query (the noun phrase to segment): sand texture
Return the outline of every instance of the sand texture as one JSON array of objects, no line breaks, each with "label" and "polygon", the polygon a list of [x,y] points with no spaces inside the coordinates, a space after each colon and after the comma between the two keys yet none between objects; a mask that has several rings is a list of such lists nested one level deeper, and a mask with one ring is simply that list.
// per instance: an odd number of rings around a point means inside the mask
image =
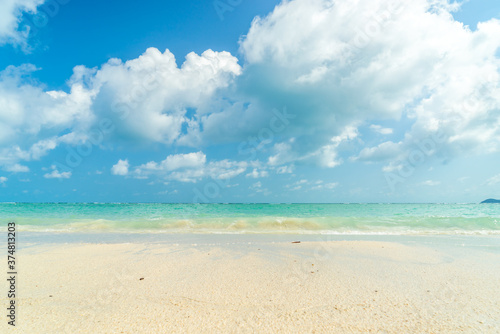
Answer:
[{"label": "sand texture", "polygon": [[[18,251],[19,273],[18,324],[12,332],[27,333],[458,333],[500,333],[500,254],[486,249],[444,248],[401,244],[397,242],[359,241],[304,242],[295,243],[289,242],[236,242],[161,244],[131,243],[109,244],[67,244],[35,245]],[[1,328],[7,328],[4,320]]]}]

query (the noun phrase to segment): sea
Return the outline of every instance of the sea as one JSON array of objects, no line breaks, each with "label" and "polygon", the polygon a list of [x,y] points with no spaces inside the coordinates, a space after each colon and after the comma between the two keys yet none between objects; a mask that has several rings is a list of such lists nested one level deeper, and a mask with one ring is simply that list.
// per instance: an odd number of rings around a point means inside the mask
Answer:
[{"label": "sea", "polygon": [[0,217],[6,227],[7,222],[15,222],[18,232],[64,234],[80,233],[95,234],[103,233],[150,234],[173,233],[194,234],[272,234],[393,235],[409,236],[422,235],[473,235],[496,236],[500,235],[500,204],[251,204],[177,204],[155,203],[0,203]]}]

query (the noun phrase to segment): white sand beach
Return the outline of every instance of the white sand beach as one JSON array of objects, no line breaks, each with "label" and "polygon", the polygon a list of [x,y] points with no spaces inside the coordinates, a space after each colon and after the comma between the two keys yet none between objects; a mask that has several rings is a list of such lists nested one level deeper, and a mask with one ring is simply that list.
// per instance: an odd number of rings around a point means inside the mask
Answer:
[{"label": "white sand beach", "polygon": [[484,248],[436,247],[429,245],[407,245],[397,242],[373,241],[333,241],[323,242],[303,241],[299,243],[280,241],[249,242],[228,236],[225,242],[214,242],[207,236],[205,243],[182,243],[54,244],[37,244],[18,251],[19,271],[18,321],[15,331],[21,333],[455,333],[500,333],[500,254]]}]

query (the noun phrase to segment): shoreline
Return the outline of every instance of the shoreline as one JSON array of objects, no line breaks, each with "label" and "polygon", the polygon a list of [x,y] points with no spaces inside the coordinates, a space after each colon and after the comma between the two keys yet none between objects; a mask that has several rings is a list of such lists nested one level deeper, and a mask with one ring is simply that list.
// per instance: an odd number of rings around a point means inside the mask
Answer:
[{"label": "shoreline", "polygon": [[500,311],[496,306],[500,300],[500,247],[499,238],[465,237],[424,237],[396,238],[384,235],[385,240],[348,240],[310,240],[311,236],[269,235],[176,235],[176,240],[152,240],[150,235],[134,242],[109,238],[106,243],[81,241],[93,234],[68,242],[62,239],[42,242],[33,236],[22,234],[19,262],[19,331],[24,332],[78,332],[82,333],[103,332],[180,332],[197,333],[220,332],[262,333],[269,332],[367,333],[412,333],[443,332],[494,333],[500,331]]}]

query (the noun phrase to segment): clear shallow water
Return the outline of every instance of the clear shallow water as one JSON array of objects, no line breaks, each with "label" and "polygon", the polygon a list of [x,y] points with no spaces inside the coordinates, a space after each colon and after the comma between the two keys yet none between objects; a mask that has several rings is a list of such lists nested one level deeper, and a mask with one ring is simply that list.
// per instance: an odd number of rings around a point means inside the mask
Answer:
[{"label": "clear shallow water", "polygon": [[0,203],[0,217],[4,222],[13,221],[17,223],[19,231],[41,232],[92,233],[113,233],[117,232],[136,233],[232,233],[236,234],[255,233],[330,234],[351,235],[433,235],[437,234],[452,235],[500,235],[500,204],[494,204],[170,204],[148,203],[141,204],[67,203]]}]

